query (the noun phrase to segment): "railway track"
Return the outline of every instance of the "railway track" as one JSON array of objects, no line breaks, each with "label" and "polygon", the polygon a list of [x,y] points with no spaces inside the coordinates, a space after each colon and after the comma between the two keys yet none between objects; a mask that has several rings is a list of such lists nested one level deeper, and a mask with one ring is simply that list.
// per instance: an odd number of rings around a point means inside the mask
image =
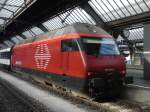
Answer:
[{"label": "railway track", "polygon": [[[1,100],[0,109],[1,112],[48,112],[48,109],[42,105],[27,96],[16,88],[4,80],[2,79],[0,79],[0,85],[1,91],[4,91],[0,94],[4,94],[0,96]],[[5,100],[2,100],[3,99]]]},{"label": "railway track", "polygon": [[143,108],[139,104],[135,102],[131,102],[126,100],[116,98],[116,99],[104,101],[100,100],[101,101],[95,101],[92,99],[86,99],[76,96],[75,96],[72,94],[68,92],[65,92],[60,90],[56,90],[56,89],[51,87],[50,85],[46,84],[40,83],[36,81],[35,80],[28,77],[23,77],[22,75],[18,75],[18,73],[13,73],[9,71],[5,71],[7,70],[4,71],[12,74],[13,74],[13,75],[22,79],[28,81],[33,84],[37,87],[41,89],[43,89],[49,91],[62,97],[68,100],[69,100],[75,104],[79,103],[83,103],[87,105],[88,106],[89,106],[93,107],[97,109],[101,112],[149,112],[149,110],[147,109],[141,109]]}]

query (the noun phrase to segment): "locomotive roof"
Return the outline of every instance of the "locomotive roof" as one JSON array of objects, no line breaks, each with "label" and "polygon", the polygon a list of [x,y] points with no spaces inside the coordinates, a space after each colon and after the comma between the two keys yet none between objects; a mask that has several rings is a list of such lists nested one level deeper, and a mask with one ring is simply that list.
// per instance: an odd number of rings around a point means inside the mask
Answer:
[{"label": "locomotive roof", "polygon": [[96,34],[109,35],[108,33],[101,28],[96,26],[84,23],[74,23],[74,24],[66,26],[62,28],[47,32],[48,33],[44,33],[37,36],[33,37],[32,38],[21,43],[19,44],[26,43],[30,43],[30,42],[42,40],[47,38],[51,38],[62,35],[67,34],[74,33],[78,32],[76,33],[83,33]]}]

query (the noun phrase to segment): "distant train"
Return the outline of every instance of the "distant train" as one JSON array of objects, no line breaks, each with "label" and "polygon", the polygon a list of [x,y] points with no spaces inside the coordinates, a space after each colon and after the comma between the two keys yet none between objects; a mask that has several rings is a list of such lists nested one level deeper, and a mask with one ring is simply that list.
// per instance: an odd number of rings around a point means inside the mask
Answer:
[{"label": "distant train", "polygon": [[8,68],[10,64],[10,59],[11,53],[10,52],[11,48],[8,48],[0,50],[0,67],[4,66],[2,67],[6,66],[4,67]]},{"label": "distant train", "polygon": [[76,23],[69,26],[39,35],[39,36],[25,42],[15,45],[11,50],[11,59],[10,61],[12,70],[19,73],[28,74],[41,80],[51,85],[56,85],[63,88],[92,97],[96,97],[110,95],[117,95],[121,90],[126,72],[126,68],[123,56],[121,56],[117,46],[112,36],[110,35],[102,29],[98,27],[92,25],[80,23]]}]

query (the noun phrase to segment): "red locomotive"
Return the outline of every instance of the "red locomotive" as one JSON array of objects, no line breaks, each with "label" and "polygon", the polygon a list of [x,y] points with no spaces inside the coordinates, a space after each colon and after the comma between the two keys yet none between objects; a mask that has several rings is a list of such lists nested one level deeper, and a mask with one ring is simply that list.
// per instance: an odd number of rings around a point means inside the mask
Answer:
[{"label": "red locomotive", "polygon": [[126,69],[124,59],[120,54],[116,44],[111,35],[110,35],[102,29],[98,27],[91,25],[78,23],[69,26],[43,34],[39,35],[39,36],[20,44],[16,45],[12,48],[11,65],[12,70],[16,72],[25,73],[29,74],[32,76],[38,77],[42,79],[50,84],[54,84],[68,89],[82,93],[86,95],[90,95],[92,97],[96,97],[108,94],[115,94],[119,92],[121,87],[122,87],[123,79],[126,73]]}]

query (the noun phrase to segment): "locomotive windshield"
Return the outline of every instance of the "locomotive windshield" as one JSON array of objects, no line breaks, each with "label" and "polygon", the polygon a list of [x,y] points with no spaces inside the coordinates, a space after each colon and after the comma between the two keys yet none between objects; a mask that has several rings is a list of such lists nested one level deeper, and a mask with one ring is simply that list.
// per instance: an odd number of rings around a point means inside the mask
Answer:
[{"label": "locomotive windshield", "polygon": [[120,53],[117,46],[115,42],[112,38],[97,38],[93,37],[89,38],[87,37],[82,39],[83,45],[87,54],[89,55],[93,55],[97,56],[102,55],[120,55]]}]

